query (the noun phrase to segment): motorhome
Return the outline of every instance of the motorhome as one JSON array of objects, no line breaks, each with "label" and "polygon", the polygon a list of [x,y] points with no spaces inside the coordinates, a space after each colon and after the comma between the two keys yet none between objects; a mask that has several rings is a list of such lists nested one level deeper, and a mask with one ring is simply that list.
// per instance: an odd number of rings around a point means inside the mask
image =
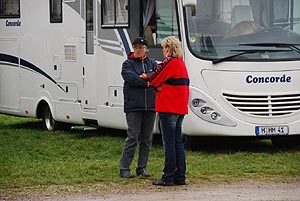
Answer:
[{"label": "motorhome", "polygon": [[[183,132],[186,136],[240,136],[269,137],[274,140],[278,136],[294,136],[300,133],[300,0],[32,0],[28,1],[14,0],[0,0],[0,113],[19,116],[42,118],[46,130],[55,130],[58,122],[123,129],[127,127],[123,110],[123,81],[120,74],[122,64],[132,50],[131,44],[133,39],[139,36],[146,37],[149,43],[148,55],[160,62],[163,58],[160,43],[165,36],[174,35],[181,40],[184,53],[183,58],[187,66],[190,78],[190,89],[189,112],[184,121]],[[155,131],[160,131],[157,123]]]}]

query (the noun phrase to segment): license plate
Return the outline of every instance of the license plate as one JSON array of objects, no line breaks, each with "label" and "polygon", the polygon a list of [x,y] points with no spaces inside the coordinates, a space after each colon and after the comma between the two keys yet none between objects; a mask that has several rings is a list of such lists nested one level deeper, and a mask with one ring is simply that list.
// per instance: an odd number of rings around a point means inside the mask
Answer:
[{"label": "license plate", "polygon": [[256,126],[255,129],[255,134],[258,135],[288,135],[289,131],[288,126]]}]

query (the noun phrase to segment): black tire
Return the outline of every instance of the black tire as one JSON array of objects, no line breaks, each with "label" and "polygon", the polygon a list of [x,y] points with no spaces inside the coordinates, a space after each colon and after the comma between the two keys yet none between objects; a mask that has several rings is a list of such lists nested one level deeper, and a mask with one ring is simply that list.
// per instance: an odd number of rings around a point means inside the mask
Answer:
[{"label": "black tire", "polygon": [[43,117],[43,125],[44,129],[50,131],[54,131],[58,129],[58,122],[54,120],[53,116],[52,115],[51,111],[48,105],[44,108]]}]

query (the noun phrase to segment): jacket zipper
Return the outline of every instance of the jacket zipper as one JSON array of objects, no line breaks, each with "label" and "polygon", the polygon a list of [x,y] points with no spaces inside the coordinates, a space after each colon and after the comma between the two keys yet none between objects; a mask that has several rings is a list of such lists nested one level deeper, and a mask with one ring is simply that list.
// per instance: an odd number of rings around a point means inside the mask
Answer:
[{"label": "jacket zipper", "polygon": [[[144,93],[145,91],[144,95],[145,103],[145,110],[149,109],[147,107],[147,88],[145,88]],[[142,67],[145,74],[146,72],[146,70],[144,65],[144,61],[142,61]]]}]

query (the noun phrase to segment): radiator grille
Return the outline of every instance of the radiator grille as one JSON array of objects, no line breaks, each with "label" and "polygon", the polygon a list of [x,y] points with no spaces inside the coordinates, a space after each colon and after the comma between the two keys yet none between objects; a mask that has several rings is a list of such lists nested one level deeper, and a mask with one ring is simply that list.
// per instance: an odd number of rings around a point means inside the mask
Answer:
[{"label": "radiator grille", "polygon": [[262,116],[275,117],[287,115],[300,111],[300,94],[274,95],[240,95],[227,93],[223,93],[223,97],[235,108],[244,113],[257,116]]}]

